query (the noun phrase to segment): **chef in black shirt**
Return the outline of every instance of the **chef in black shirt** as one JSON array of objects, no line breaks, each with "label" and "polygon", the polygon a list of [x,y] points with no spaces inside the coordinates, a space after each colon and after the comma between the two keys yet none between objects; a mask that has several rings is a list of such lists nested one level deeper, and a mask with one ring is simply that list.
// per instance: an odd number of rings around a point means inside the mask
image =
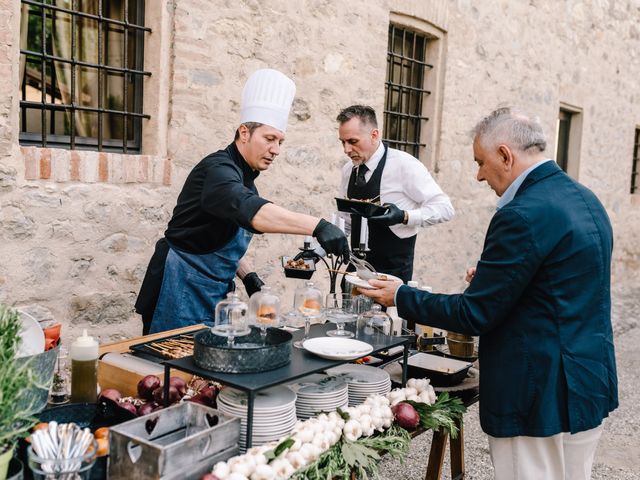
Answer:
[{"label": "chef in black shirt", "polygon": [[313,235],[327,252],[348,257],[349,251],[347,239],[342,231],[325,220],[284,209],[259,196],[254,181],[261,171],[267,170],[278,154],[285,137],[289,111],[295,94],[295,83],[281,72],[262,68],[248,79],[243,91],[240,123],[233,142],[225,148],[207,156],[193,168],[186,180],[163,238],[157,242],[136,303],[136,311],[143,317],[143,333],[157,332],[199,323],[212,323],[215,306],[233,287],[233,280],[236,275],[242,280],[249,296],[264,284],[243,257],[254,233],[283,233]]}]

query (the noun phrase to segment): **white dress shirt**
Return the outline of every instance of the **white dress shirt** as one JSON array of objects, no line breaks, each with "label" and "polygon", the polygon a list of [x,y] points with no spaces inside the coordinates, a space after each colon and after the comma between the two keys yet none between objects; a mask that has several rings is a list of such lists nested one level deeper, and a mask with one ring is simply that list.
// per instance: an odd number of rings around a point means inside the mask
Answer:
[{"label": "white dress shirt", "polygon": [[[388,148],[386,161],[380,183],[380,204],[393,203],[399,208],[408,212],[408,223],[390,226],[391,231],[400,238],[407,238],[417,234],[419,228],[448,221],[454,216],[454,210],[449,198],[436,183],[425,166],[417,159],[404,151]],[[368,169],[364,178],[368,181],[377,167],[384,153],[384,146],[381,141],[378,149],[365,164]],[[354,164],[349,160],[342,169],[342,181],[340,191],[340,196],[346,199],[349,180]],[[341,212],[341,217],[345,219],[347,233],[350,233],[350,214]]]}]

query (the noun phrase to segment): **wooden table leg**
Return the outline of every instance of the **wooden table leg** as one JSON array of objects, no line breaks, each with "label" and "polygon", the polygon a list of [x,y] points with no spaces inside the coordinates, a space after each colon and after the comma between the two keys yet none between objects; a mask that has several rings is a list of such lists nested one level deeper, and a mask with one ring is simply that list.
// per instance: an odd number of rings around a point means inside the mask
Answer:
[{"label": "wooden table leg", "polygon": [[445,432],[441,430],[440,431],[434,432],[429,455],[426,475],[424,480],[439,480],[441,477],[442,468],[446,449],[446,442],[449,435]]},{"label": "wooden table leg", "polygon": [[451,474],[452,480],[464,479],[464,436],[462,419],[456,421],[456,425],[459,429],[457,437],[455,439],[451,438],[450,443]]}]

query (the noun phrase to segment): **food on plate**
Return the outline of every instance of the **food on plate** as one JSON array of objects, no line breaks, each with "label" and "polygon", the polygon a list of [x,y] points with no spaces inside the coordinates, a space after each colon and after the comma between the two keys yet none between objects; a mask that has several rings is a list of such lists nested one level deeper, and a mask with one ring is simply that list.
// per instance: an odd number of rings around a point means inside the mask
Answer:
[{"label": "food on plate", "polygon": [[288,259],[286,263],[286,267],[288,268],[299,269],[303,269],[307,270],[310,269],[309,265],[302,259],[295,260],[293,259]]},{"label": "food on plate", "polygon": [[277,317],[275,308],[270,305],[263,305],[258,308],[256,315],[257,324],[258,323],[272,324]]}]

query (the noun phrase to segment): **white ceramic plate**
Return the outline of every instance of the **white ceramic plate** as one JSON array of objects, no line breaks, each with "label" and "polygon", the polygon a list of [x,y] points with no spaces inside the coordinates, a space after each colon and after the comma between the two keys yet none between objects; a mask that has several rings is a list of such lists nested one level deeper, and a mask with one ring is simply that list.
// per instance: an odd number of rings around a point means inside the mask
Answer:
[{"label": "white ceramic plate", "polygon": [[[390,377],[388,373],[382,369],[365,365],[347,364],[345,365],[340,365],[326,370],[326,373],[330,375],[338,375],[345,379],[350,384],[357,384],[356,389],[366,388],[366,385],[377,386],[382,386],[390,381]],[[353,385],[350,385],[349,389],[353,389]]]},{"label": "white ceramic plate", "polygon": [[[376,289],[376,287],[372,286],[368,281],[360,278],[354,273],[345,275],[346,281],[353,285],[363,289]],[[388,274],[379,273],[378,275],[385,275],[387,280],[392,280],[401,281],[401,279],[395,276]]]},{"label": "white ceramic plate", "polygon": [[38,354],[43,352],[45,347],[45,338],[43,330],[39,323],[32,316],[25,312],[19,311],[20,320],[22,324],[20,334],[22,339],[17,353],[17,357],[24,357]]},{"label": "white ceramic plate", "polygon": [[334,360],[352,360],[364,356],[373,351],[373,347],[368,343],[357,340],[332,337],[317,337],[304,341],[303,346],[306,350],[323,358]]},{"label": "white ceramic plate", "polygon": [[[296,396],[294,392],[284,386],[276,386],[268,389],[262,390],[256,393],[254,404],[254,412],[258,411],[275,413],[287,409],[288,406],[295,404]],[[223,389],[220,395],[221,400],[229,405],[238,409],[246,410],[247,406],[247,393],[230,387]]]}]

